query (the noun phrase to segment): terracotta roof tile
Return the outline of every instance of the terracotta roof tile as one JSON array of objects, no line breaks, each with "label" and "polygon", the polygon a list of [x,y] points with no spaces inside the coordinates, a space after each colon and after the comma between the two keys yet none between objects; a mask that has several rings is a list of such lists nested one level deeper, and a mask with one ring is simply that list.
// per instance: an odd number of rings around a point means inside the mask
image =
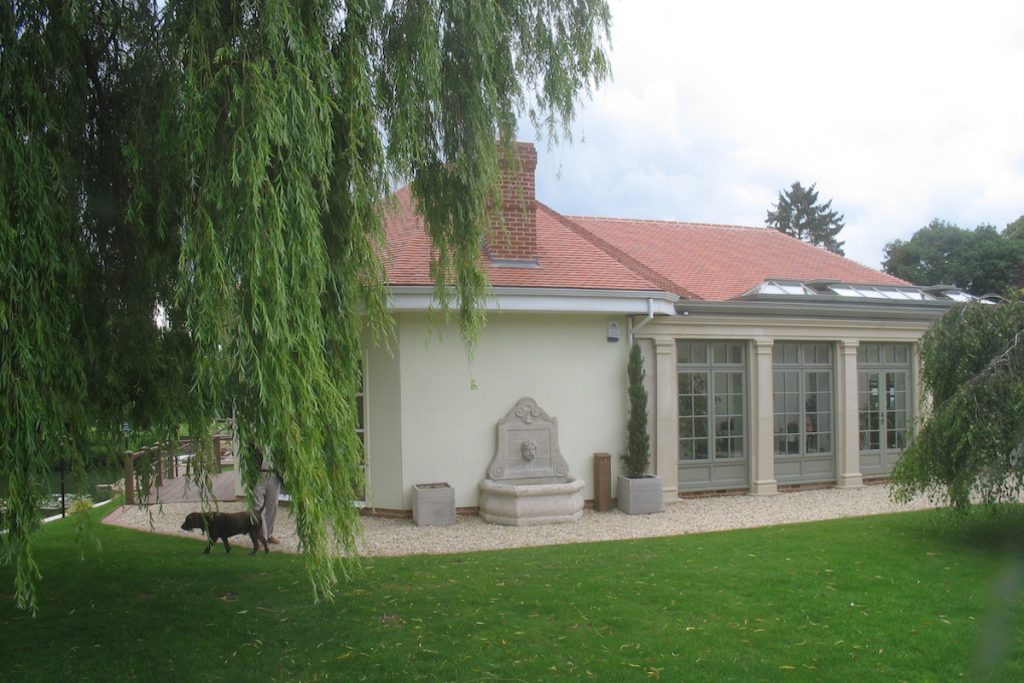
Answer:
[{"label": "terracotta roof tile", "polygon": [[[654,283],[625,266],[580,233],[579,228],[566,221],[557,213],[538,202],[537,215],[537,267],[497,267],[482,259],[492,286],[502,286],[642,291],[665,291],[664,286]],[[390,285],[433,285],[430,274],[431,246],[421,218],[414,210],[411,192],[407,186],[395,194],[396,206],[386,217],[386,229],[389,245],[384,259]]]},{"label": "terracotta roof tile", "polygon": [[773,229],[710,224],[569,216],[568,218],[594,237],[596,242],[610,245],[672,284],[672,291],[683,296],[711,300],[725,300],[741,295],[768,279],[801,280],[831,279],[853,284],[908,285],[904,281],[791,237]]},{"label": "terracotta roof tile", "polygon": [[[537,202],[537,267],[496,267],[483,256],[481,260],[493,286],[648,291],[667,291],[683,297],[710,300],[727,300],[743,294],[768,279],[803,280],[830,279],[852,284],[907,285],[904,281],[803,242],[772,229],[699,223],[565,216]],[[415,212],[409,187],[395,193],[396,206],[386,217],[388,247],[384,260],[390,285],[432,285],[430,266],[432,250],[420,216]]]}]

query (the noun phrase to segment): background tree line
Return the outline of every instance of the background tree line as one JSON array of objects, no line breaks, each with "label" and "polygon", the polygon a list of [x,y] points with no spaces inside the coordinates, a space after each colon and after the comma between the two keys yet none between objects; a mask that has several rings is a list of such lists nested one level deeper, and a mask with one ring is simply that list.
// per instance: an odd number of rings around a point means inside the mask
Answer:
[{"label": "background tree line", "polygon": [[964,229],[947,221],[936,219],[916,232],[908,241],[896,240],[886,245],[882,266],[884,271],[919,286],[954,285],[976,296],[991,294],[1001,295],[1024,286],[1024,215],[999,231],[994,225],[982,224],[973,230]]}]

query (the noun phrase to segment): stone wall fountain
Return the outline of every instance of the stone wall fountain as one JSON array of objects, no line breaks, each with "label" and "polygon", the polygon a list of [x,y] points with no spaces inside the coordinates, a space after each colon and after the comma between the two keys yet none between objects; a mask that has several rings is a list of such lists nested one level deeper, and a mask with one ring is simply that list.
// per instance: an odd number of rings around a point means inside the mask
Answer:
[{"label": "stone wall fountain", "polygon": [[479,516],[488,522],[506,525],[531,525],[561,523],[578,519],[582,516],[584,481],[570,476],[567,464],[560,452],[558,443],[557,420],[551,417],[530,398],[521,398],[516,405],[497,425],[498,440],[496,453],[487,470],[487,477],[480,482]]}]

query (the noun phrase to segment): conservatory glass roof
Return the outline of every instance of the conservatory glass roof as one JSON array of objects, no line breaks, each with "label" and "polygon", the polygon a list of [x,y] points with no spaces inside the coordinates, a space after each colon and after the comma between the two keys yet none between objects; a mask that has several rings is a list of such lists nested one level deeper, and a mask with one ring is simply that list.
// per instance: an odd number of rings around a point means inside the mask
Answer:
[{"label": "conservatory glass roof", "polygon": [[950,301],[961,302],[975,300],[973,296],[954,287],[946,286],[925,287],[851,284],[834,281],[819,280],[802,282],[798,281],[768,280],[736,298],[743,299],[757,299],[765,297],[796,297],[816,298],[827,297],[832,299],[867,300],[902,302]]}]

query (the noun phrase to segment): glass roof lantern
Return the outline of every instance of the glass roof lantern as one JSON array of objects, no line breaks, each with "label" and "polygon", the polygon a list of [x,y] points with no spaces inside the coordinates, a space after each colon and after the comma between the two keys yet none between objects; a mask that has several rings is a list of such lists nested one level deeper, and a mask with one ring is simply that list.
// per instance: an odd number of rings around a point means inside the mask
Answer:
[{"label": "glass roof lantern", "polygon": [[953,287],[944,286],[930,287],[850,284],[832,280],[793,281],[771,279],[764,282],[737,298],[742,299],[752,299],[784,297],[815,298],[838,300],[863,300],[903,302],[949,301],[962,302],[974,300],[973,296]]}]

